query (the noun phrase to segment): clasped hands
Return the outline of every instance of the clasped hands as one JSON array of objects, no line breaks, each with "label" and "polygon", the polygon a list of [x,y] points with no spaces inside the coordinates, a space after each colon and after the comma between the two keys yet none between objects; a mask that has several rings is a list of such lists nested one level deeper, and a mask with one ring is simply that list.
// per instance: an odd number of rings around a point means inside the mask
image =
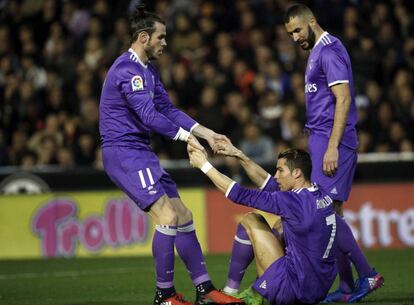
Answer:
[{"label": "clasped hands", "polygon": [[[236,156],[238,150],[234,147],[229,139],[224,135],[215,133],[212,137],[207,139],[208,142],[214,153],[227,156]],[[193,136],[194,140],[189,138],[187,149],[189,156],[190,163],[193,167],[200,168],[208,161],[207,159],[208,155],[204,147],[199,143],[197,139]]]}]

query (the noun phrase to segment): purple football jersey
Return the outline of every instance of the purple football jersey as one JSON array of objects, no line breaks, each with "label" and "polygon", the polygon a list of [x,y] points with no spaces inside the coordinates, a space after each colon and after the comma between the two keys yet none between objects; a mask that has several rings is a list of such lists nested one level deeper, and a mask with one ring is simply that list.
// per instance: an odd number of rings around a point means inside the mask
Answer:
[{"label": "purple football jersey", "polygon": [[305,127],[312,132],[329,138],[333,127],[336,101],[335,97],[330,89],[331,86],[342,83],[349,83],[352,100],[349,111],[347,122],[341,142],[344,145],[352,149],[356,149],[358,145],[356,130],[357,118],[357,110],[356,110],[352,71],[349,55],[340,40],[326,32],[324,32],[315,44],[308,58],[305,76],[305,83],[306,109],[307,121]]},{"label": "purple football jersey", "polygon": [[[285,258],[289,263],[289,273],[295,282],[295,295],[300,301],[311,303],[324,297],[329,290],[336,276],[335,256],[336,248],[336,221],[333,201],[329,195],[315,184],[308,188],[295,189],[291,191],[273,191],[246,189],[235,182],[227,192],[227,197],[237,203],[281,216],[284,236],[287,245]],[[268,185],[274,189],[275,185],[270,179]]]},{"label": "purple football jersey", "polygon": [[99,124],[102,146],[128,146],[144,150],[150,150],[150,133],[155,132],[176,140],[181,128],[190,132],[198,123],[184,113],[173,106],[161,82],[156,68],[150,63],[146,65],[140,61],[139,56],[131,49],[130,49],[117,58],[109,70],[103,86],[100,102],[100,120]]}]

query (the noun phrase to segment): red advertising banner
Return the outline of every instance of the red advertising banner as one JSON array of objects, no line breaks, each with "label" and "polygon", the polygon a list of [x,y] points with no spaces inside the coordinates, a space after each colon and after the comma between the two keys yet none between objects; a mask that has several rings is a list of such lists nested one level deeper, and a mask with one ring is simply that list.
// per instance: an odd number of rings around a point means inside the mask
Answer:
[{"label": "red advertising banner", "polygon": [[210,254],[219,253],[230,253],[234,237],[237,224],[241,219],[244,214],[252,210],[251,208],[247,208],[233,203],[225,197],[223,193],[213,189],[206,191],[207,221],[207,237],[208,251]]},{"label": "red advertising banner", "polygon": [[399,184],[366,184],[354,185],[351,194],[349,201],[345,204],[345,217],[348,223],[351,227],[356,238],[363,247],[370,248],[399,248],[414,247],[414,183]]},{"label": "red advertising banner", "polygon": [[[354,185],[349,200],[344,207],[344,215],[354,234],[363,248],[401,248],[414,247],[414,183],[399,184],[364,184]],[[206,192],[207,203],[208,241],[209,253],[230,253],[237,224],[244,214],[253,210],[230,202],[221,192],[211,189]]]}]

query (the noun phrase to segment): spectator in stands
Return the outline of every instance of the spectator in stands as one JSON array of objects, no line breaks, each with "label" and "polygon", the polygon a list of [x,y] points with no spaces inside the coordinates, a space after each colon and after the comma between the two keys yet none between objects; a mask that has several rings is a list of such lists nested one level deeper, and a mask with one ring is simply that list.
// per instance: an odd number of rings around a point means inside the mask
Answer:
[{"label": "spectator in stands", "polygon": [[197,108],[197,114],[195,118],[200,124],[206,126],[210,126],[214,130],[220,133],[224,132],[223,128],[224,124],[224,118],[221,107],[219,105],[218,94],[216,88],[209,86],[203,88],[201,95],[201,99],[200,104]]},{"label": "spectator in stands", "polygon": [[57,153],[57,158],[58,164],[61,168],[65,169],[69,169],[74,167],[76,165],[75,160],[73,154],[71,150],[67,148],[60,148]]},{"label": "spectator in stands", "polygon": [[358,133],[359,145],[358,149],[358,153],[366,153],[370,151],[372,151],[372,137],[370,133],[368,131],[364,130],[360,130]]},{"label": "spectator in stands", "polygon": [[406,153],[410,153],[414,152],[414,146],[412,141],[406,138],[404,138],[400,143],[399,151]]},{"label": "spectator in stands", "polygon": [[260,96],[262,97],[258,101],[258,122],[265,134],[273,138],[280,138],[281,134],[280,118],[281,118],[284,111],[284,106],[282,105],[280,95],[275,92],[269,91],[264,94]]},{"label": "spectator in stands", "polygon": [[42,166],[47,165],[54,165],[58,164],[57,155],[59,148],[59,146],[56,139],[57,138],[50,134],[45,134],[44,136],[40,138],[39,144],[35,147],[37,155],[37,164]]},{"label": "spectator in stands", "polygon": [[255,123],[251,122],[244,127],[244,137],[240,144],[240,148],[249,158],[258,163],[273,162],[275,161],[275,157],[273,153],[273,144],[272,140],[268,137],[262,134],[259,127]]},{"label": "spectator in stands", "polygon": [[93,136],[89,133],[85,132],[80,134],[77,138],[77,142],[74,144],[76,145],[74,150],[75,154],[76,164],[82,166],[92,166],[95,159],[95,140]]},{"label": "spectator in stands", "polygon": [[33,169],[37,166],[37,162],[38,160],[37,155],[35,152],[28,150],[30,151],[25,151],[23,155],[19,164],[22,170],[29,171]]},{"label": "spectator in stands", "polygon": [[51,114],[47,116],[45,124],[45,128],[40,130],[36,131],[30,139],[28,145],[29,148],[33,150],[37,150],[39,146],[45,137],[49,137],[53,138],[57,146],[60,147],[63,145],[63,137],[59,124],[58,116],[54,114]]},{"label": "spectator in stands", "polygon": [[12,141],[10,145],[7,150],[7,154],[8,158],[7,160],[7,164],[12,165],[18,165],[20,162],[23,156],[27,150],[27,136],[25,132],[20,130],[16,130],[15,132],[14,130],[12,137]]}]

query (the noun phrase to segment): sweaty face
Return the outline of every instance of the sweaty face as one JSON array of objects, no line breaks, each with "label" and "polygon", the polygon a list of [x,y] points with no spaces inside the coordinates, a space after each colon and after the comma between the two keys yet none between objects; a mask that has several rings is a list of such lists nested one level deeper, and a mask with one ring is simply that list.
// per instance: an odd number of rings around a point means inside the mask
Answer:
[{"label": "sweaty face", "polygon": [[159,58],[162,54],[164,47],[166,47],[167,43],[166,42],[166,28],[164,24],[157,22],[155,22],[155,32],[153,32],[146,46],[145,47],[145,51],[148,58],[151,59],[155,60]]},{"label": "sweaty face", "polygon": [[284,158],[280,158],[282,159],[278,159],[275,177],[281,191],[288,191],[294,188],[295,180],[294,176],[293,176],[291,171],[286,164],[286,159]]},{"label": "sweaty face", "polygon": [[287,32],[294,42],[300,45],[301,49],[308,50],[312,49],[315,43],[315,34],[310,25],[310,21],[308,17],[303,16],[297,16],[290,19],[289,23],[285,23],[285,27]]}]

